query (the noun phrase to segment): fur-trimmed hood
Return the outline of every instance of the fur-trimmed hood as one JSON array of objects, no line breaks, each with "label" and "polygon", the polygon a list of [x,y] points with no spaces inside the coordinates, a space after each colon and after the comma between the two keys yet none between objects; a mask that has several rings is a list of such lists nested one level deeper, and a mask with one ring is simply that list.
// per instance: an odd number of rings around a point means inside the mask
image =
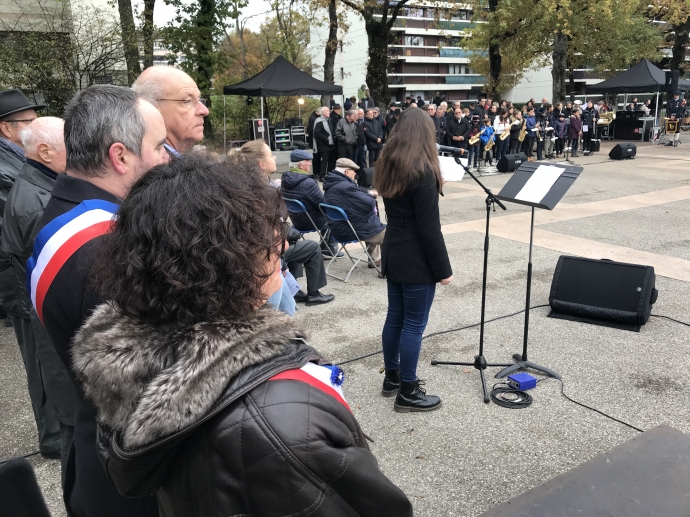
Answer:
[{"label": "fur-trimmed hood", "polygon": [[305,335],[294,320],[266,307],[260,309],[254,318],[239,324],[226,322],[206,322],[191,326],[175,325],[155,327],[124,316],[109,304],[103,304],[98,307],[75,336],[72,345],[73,369],[83,384],[86,396],[98,407],[99,421],[119,435],[123,449],[132,451],[188,427],[204,416],[219,398],[230,381],[243,369],[266,361],[283,353],[292,345],[291,340],[304,339]]}]

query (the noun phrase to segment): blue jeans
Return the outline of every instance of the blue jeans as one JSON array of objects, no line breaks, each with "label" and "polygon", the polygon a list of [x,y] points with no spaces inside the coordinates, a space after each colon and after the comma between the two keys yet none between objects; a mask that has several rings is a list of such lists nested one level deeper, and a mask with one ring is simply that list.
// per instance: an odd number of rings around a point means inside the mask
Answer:
[{"label": "blue jeans", "polygon": [[281,289],[277,291],[268,299],[266,303],[272,306],[276,309],[290,316],[294,316],[296,308],[295,300],[284,277],[283,276]]},{"label": "blue jeans", "polygon": [[430,310],[434,297],[436,284],[409,284],[399,283],[388,280],[388,312],[382,335],[382,343],[385,368],[391,370],[400,370],[402,382],[413,382],[417,380],[416,369],[421,347],[422,336],[427,324]]}]

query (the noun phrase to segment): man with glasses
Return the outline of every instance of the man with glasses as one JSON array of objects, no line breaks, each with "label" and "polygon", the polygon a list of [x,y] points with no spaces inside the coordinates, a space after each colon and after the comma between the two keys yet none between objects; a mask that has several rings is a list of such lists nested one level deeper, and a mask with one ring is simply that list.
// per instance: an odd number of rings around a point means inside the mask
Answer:
[{"label": "man with glasses", "polygon": [[8,195],[15,181],[25,162],[24,150],[20,136],[20,132],[28,126],[37,116],[36,111],[44,108],[45,106],[32,104],[21,91],[15,89],[0,92],[0,229],[2,222],[2,216]]},{"label": "man with glasses", "polygon": [[203,139],[204,135],[204,118],[210,113],[194,80],[184,72],[176,68],[168,66],[156,66],[147,68],[137,79],[131,87],[135,92],[158,108],[164,120],[167,133],[165,148],[172,157],[178,157],[186,152]]}]

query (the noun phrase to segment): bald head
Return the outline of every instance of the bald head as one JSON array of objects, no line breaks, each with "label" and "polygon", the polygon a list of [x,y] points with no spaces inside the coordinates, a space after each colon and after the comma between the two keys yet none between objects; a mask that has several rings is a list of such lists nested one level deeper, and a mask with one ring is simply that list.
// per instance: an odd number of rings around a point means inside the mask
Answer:
[{"label": "bald head", "polygon": [[196,83],[190,76],[181,70],[168,66],[155,66],[145,69],[132,86],[134,91],[157,107],[163,117],[167,133],[167,143],[180,153],[184,153],[203,139],[204,117],[209,114]]},{"label": "bald head", "polygon": [[64,138],[64,120],[56,117],[42,117],[36,119],[20,132],[20,136],[25,152],[27,158],[38,162],[48,167],[56,173],[61,173],[65,171],[66,165],[66,154]]}]

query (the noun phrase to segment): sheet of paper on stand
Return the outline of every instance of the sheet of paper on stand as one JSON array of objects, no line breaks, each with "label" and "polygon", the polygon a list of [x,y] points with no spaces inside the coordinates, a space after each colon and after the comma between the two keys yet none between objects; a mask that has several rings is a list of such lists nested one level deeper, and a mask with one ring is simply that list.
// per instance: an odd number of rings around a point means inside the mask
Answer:
[{"label": "sheet of paper on stand", "polygon": [[[455,158],[439,156],[439,160],[441,173],[445,181],[459,182],[463,179],[465,172],[460,164],[456,163]],[[463,165],[467,166],[467,158],[461,158],[460,160]]]},{"label": "sheet of paper on stand", "polygon": [[564,168],[554,166],[540,165],[535,171],[527,182],[522,188],[515,198],[524,201],[535,203],[539,203],[545,196],[564,171]]}]

